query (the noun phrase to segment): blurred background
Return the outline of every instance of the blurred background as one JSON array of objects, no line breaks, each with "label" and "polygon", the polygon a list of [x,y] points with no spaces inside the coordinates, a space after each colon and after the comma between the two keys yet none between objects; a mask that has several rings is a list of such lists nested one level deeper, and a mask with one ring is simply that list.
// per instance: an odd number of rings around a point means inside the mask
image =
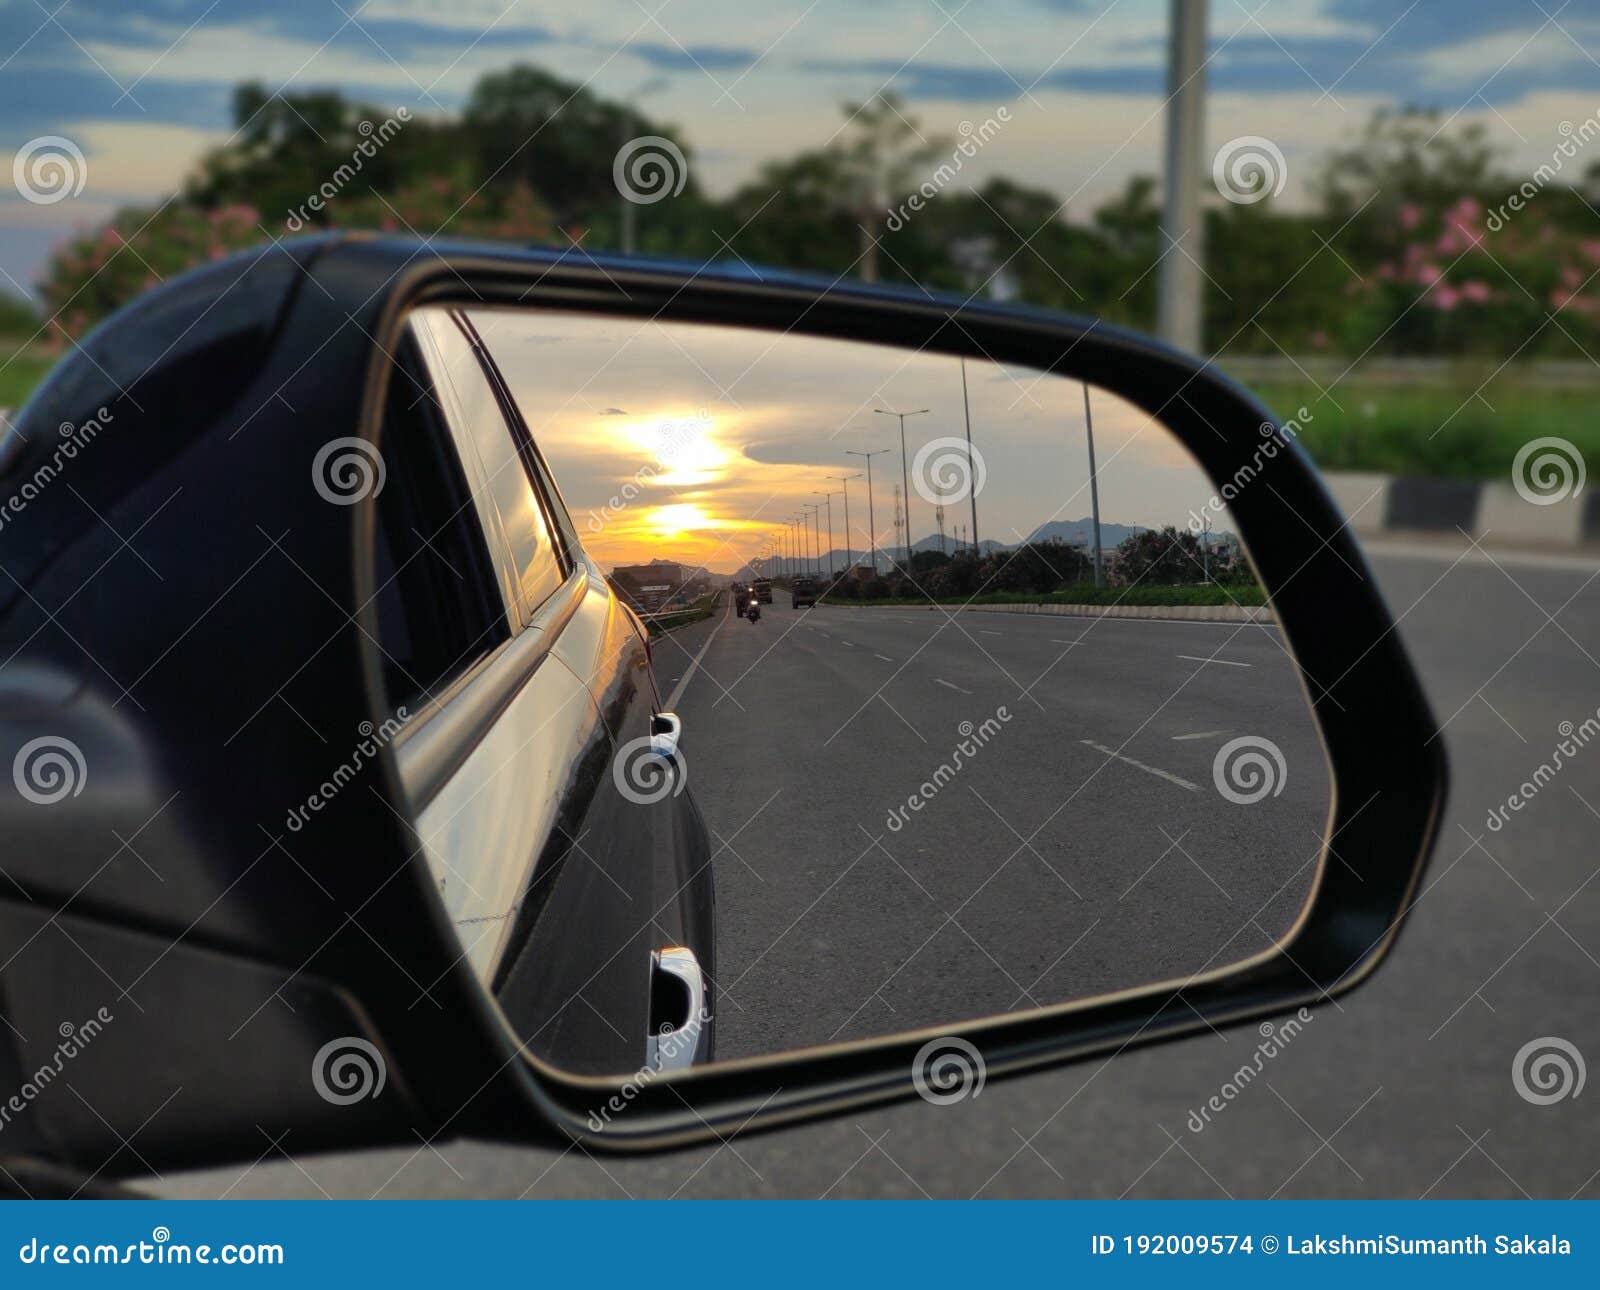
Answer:
[{"label": "blurred background", "polygon": [[[1324,467],[1470,479],[1504,478],[1528,438],[1559,433],[1592,462],[1598,432],[1578,413],[1599,375],[1600,165],[1595,6],[1470,1],[1389,6],[1370,0],[1281,0],[1263,5],[1081,0],[898,0],[800,5],[401,0],[72,0],[60,5],[0,4],[0,159],[9,154],[11,184],[0,185],[0,407],[16,407],[64,347],[141,290],[234,249],[328,228],[513,240],[582,254],[609,251],[777,266],[1053,306],[1163,333],[1219,358],[1285,416],[1303,403],[1314,413],[1300,440]],[[1162,320],[1159,299],[1187,280],[1195,322]]]}]

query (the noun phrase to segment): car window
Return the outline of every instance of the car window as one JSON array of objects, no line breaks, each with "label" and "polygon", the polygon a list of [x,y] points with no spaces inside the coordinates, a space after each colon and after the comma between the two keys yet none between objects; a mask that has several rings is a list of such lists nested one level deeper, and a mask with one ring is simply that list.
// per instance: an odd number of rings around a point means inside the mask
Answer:
[{"label": "car window", "polygon": [[390,704],[415,711],[509,636],[504,600],[494,584],[489,557],[464,474],[412,346],[405,347],[386,413],[382,439],[385,477],[376,499],[375,574],[378,640]]},{"label": "car window", "polygon": [[428,363],[463,452],[474,452],[480,471],[475,487],[477,508],[486,521],[491,510],[511,566],[511,580],[524,622],[564,581],[565,573],[543,509],[495,389],[471,341],[446,310],[422,309],[413,316],[413,328],[424,328],[433,345]]}]

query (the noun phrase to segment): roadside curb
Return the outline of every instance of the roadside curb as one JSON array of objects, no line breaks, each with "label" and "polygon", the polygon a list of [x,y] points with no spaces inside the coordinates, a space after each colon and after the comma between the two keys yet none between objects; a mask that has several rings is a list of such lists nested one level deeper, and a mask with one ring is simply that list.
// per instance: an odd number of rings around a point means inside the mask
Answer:
[{"label": "roadside curb", "polygon": [[[1270,606],[1215,605],[1211,606],[1153,606],[1019,603],[1015,604],[919,605],[908,603],[904,608],[924,611],[1009,613],[1096,618],[1122,618],[1201,622],[1270,623],[1277,621]],[[828,607],[869,610],[890,607],[850,605],[846,602],[828,602]]]},{"label": "roadside curb", "polygon": [[1356,534],[1409,533],[1465,533],[1478,541],[1566,549],[1600,546],[1600,492],[1581,492],[1544,505],[1529,502],[1509,483],[1456,480],[1365,472],[1334,472],[1323,476],[1333,497]]}]

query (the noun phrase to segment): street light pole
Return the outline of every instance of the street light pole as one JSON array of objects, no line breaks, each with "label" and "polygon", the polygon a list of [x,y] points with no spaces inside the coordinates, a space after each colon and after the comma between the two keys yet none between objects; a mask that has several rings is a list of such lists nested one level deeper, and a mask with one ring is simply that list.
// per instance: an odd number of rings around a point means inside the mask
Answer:
[{"label": "street light pole", "polygon": [[1088,388],[1086,382],[1083,387],[1091,494],[1094,549],[1095,583],[1096,587],[1104,585],[1100,516],[1098,500],[1096,464]]},{"label": "street light pole", "polygon": [[1199,352],[1203,337],[1203,216],[1200,202],[1203,171],[1207,5],[1204,0],[1171,0],[1166,115],[1165,199],[1162,223],[1165,247],[1160,263],[1158,317],[1158,335],[1180,349]]},{"label": "street light pole", "polygon": [[819,504],[802,504],[810,511],[812,546],[812,554],[811,571],[814,576],[820,576],[820,524],[819,519],[821,508]]},{"label": "street light pole", "polygon": [[869,511],[869,538],[872,568],[875,575],[878,571],[874,509],[871,474],[871,457],[889,452],[889,450],[877,450],[870,452],[846,449],[847,455],[862,456],[866,461],[866,471]]},{"label": "street light pole", "polygon": [[846,556],[845,563],[847,576],[853,568],[853,552],[850,546],[851,535],[848,511],[848,480],[861,477],[859,473],[852,475],[835,477],[831,476],[827,478],[841,482],[841,491],[843,496],[844,510],[844,523],[846,542],[845,552]]},{"label": "street light pole", "polygon": [[[833,538],[831,518],[831,501],[832,491],[826,492],[819,490],[813,490],[814,495],[824,496],[827,509],[828,521],[828,553],[830,558],[828,575],[831,582],[834,576],[833,559]],[[820,573],[820,561],[819,563],[819,575]]]},{"label": "street light pole", "polygon": [[927,408],[903,412],[896,412],[882,407],[873,411],[879,414],[894,415],[899,419],[902,459],[904,508],[903,513],[905,524],[905,560],[908,570],[910,566],[913,540],[911,533],[909,514],[909,482],[905,430],[905,421],[906,417],[930,412]]},{"label": "street light pole", "polygon": [[963,393],[963,404],[969,460],[969,496],[972,520],[971,539],[974,558],[978,556],[978,548],[976,502],[976,472],[973,453],[971,429],[970,408],[968,397],[965,357],[961,358],[961,370]]}]

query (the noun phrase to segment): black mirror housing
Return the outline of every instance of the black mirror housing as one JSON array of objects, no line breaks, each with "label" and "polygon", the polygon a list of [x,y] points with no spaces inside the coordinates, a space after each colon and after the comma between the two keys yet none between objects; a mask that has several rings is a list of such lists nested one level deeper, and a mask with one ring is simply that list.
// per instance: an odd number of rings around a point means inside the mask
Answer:
[{"label": "black mirror housing", "polygon": [[[1094,382],[1160,418],[1220,485],[1248,478],[1229,503],[1303,675],[1334,775],[1333,820],[1312,899],[1285,943],[1248,961],[1190,978],[960,1027],[992,1077],[1290,1011],[1353,989],[1387,954],[1416,890],[1444,802],[1447,769],[1434,722],[1387,610],[1342,517],[1286,425],[1207,363],[1095,320],[799,276],[388,238],[328,237],[298,241],[185,276],[108,321],[18,416],[25,449],[3,459],[0,600],[0,751],[9,759],[43,736],[70,743],[68,790],[47,802],[0,794],[7,890],[0,893],[0,989],[12,1030],[0,1034],[0,1063],[18,1082],[59,1059],[81,1099],[59,1085],[30,1100],[5,1129],[18,1150],[66,1165],[123,1174],[256,1156],[279,1135],[296,1152],[467,1135],[651,1150],[909,1095],[915,1056],[934,1030],[695,1070],[631,1087],[620,1114],[597,1116],[618,1094],[618,1081],[568,1076],[526,1056],[467,967],[423,863],[392,751],[384,745],[343,774],[340,750],[389,715],[375,646],[373,504],[329,505],[315,492],[311,462],[336,437],[378,444],[402,321],[420,303],[511,304],[800,332],[994,359]],[[144,371],[90,366],[156,328],[165,311],[200,334]],[[56,485],[36,485],[63,430],[103,422]],[[333,1071],[352,1061],[378,1073],[381,1092],[349,1099]],[[314,800],[313,825],[294,830],[285,812]],[[95,1032],[60,1059],[58,1045],[93,1019]],[[226,325],[204,320],[207,308],[227,299]]]}]

